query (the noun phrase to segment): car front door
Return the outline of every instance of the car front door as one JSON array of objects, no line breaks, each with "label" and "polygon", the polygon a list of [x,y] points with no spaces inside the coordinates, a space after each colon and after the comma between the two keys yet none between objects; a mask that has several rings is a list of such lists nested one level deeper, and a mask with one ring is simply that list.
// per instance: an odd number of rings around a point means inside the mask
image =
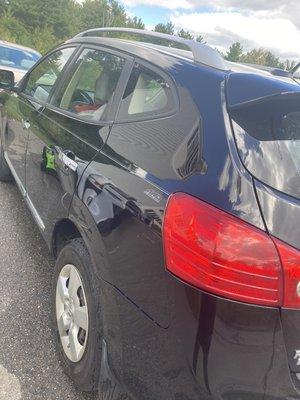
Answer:
[{"label": "car front door", "polygon": [[[26,160],[26,187],[28,196],[36,212],[39,224],[47,241],[50,241],[53,230],[57,222],[68,216],[68,210],[74,191],[81,176],[86,167],[103,145],[108,135],[110,128],[109,120],[114,104],[113,100],[126,60],[110,53],[96,48],[81,48],[73,60],[66,68],[63,76],[50,94],[50,98],[46,100],[44,110],[32,120],[28,140]],[[47,79],[47,72],[41,79]]]},{"label": "car front door", "polygon": [[12,92],[6,96],[4,108],[2,108],[3,112],[3,136],[2,141],[5,157],[7,162],[19,188],[24,196],[26,195],[25,186],[25,158],[28,135],[28,118],[33,113],[38,112],[38,105],[28,101],[24,98],[15,92]]},{"label": "car front door", "polygon": [[21,90],[12,92],[11,93],[5,104],[5,114],[6,120],[4,128],[4,144],[5,156],[7,161],[19,187],[24,196],[26,195],[26,150],[31,124],[37,119],[41,112],[52,88],[72,54],[74,53],[75,47],[70,47],[52,53],[43,60],[25,77],[21,86]]}]

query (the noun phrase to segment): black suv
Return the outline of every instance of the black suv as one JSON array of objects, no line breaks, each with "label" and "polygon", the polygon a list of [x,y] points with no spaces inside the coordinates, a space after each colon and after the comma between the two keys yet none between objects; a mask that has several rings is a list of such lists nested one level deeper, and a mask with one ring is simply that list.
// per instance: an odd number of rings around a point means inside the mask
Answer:
[{"label": "black suv", "polygon": [[[108,399],[243,400],[300,399],[300,87],[292,74],[281,71],[260,71],[248,66],[226,63],[217,52],[202,44],[151,32],[118,29],[93,29],[78,35],[51,52],[37,63],[17,85],[13,85],[12,72],[1,70],[0,118],[1,140],[0,176],[4,181],[14,178],[38,225],[55,259],[53,294],[53,316],[57,332],[59,352],[66,371],[82,390],[97,390]],[[131,36],[139,34],[136,42]]]}]

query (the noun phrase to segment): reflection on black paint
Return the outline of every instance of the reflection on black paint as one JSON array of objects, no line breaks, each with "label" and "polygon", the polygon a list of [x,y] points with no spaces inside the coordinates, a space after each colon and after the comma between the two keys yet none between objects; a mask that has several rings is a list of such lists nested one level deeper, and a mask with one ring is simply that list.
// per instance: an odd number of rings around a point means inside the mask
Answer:
[{"label": "reflection on black paint", "polygon": [[213,333],[216,314],[216,298],[210,296],[204,295],[202,299],[200,308],[199,317],[198,328],[193,358],[193,369],[195,374],[197,374],[197,365],[199,358],[199,353],[200,347],[202,350],[202,357],[204,380],[205,386],[209,393],[211,393],[209,382],[208,362],[211,340]]}]

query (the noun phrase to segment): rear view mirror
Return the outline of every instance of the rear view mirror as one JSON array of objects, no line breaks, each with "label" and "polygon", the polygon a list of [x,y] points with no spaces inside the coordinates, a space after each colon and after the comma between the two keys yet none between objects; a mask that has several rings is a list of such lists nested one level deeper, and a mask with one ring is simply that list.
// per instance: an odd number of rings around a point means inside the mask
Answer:
[{"label": "rear view mirror", "polygon": [[0,68],[0,89],[13,89],[15,84],[15,80],[14,73],[11,71],[5,70],[1,70]]}]

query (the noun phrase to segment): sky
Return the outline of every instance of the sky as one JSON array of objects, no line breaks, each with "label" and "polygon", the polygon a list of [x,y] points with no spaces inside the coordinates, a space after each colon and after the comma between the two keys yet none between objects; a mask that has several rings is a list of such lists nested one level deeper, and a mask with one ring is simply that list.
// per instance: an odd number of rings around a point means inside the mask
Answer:
[{"label": "sky", "polygon": [[295,59],[300,61],[300,0],[121,0],[128,13],[141,18],[148,28],[152,29],[157,23],[171,21],[177,29],[183,28],[195,34],[202,34],[209,45],[218,48],[222,51],[226,51],[232,43],[237,41],[241,42],[245,51],[255,48],[262,47],[269,49],[282,59]]}]

